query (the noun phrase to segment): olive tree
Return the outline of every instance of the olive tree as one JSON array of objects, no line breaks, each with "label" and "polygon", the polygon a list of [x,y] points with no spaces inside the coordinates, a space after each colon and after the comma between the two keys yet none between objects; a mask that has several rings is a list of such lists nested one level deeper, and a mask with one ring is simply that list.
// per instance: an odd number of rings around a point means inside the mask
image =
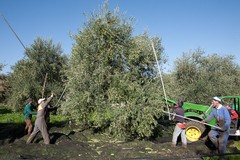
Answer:
[{"label": "olive tree", "polygon": [[[3,103],[4,102],[6,97],[5,96],[7,88],[6,77],[4,74],[0,74],[0,103]],[[0,63],[0,71],[2,71],[2,70],[4,66],[4,65]]]},{"label": "olive tree", "polygon": [[182,57],[177,59],[175,63],[175,74],[178,86],[180,88],[180,92],[178,94],[185,98],[186,100],[191,101],[197,103],[201,103],[208,104],[212,96],[216,96],[231,95],[238,94],[239,86],[240,82],[239,80],[240,72],[239,67],[234,61],[234,56],[231,55],[221,56],[217,54],[213,54],[205,56],[205,52],[198,48],[195,52],[183,53]]},{"label": "olive tree", "polygon": [[[63,82],[65,78],[64,71],[66,67],[67,61],[67,57],[62,54],[62,50],[60,45],[53,44],[52,40],[44,40],[40,38],[37,38],[32,45],[28,48],[26,48],[25,55],[23,59],[18,61],[13,67],[13,72],[9,76],[9,85],[10,87],[8,104],[11,109],[16,110],[22,109],[27,98],[30,97],[36,100],[39,98],[49,96],[54,91],[58,96],[63,89]],[[45,81],[45,86],[43,85]]]},{"label": "olive tree", "polygon": [[92,128],[96,131],[107,131],[112,134],[126,138],[130,138],[134,136],[147,137],[153,135],[153,131],[157,124],[157,118],[161,115],[159,104],[159,91],[157,89],[155,60],[150,43],[152,40],[158,54],[158,61],[164,62],[163,53],[163,49],[160,38],[156,37],[151,39],[146,33],[138,36],[132,36],[133,29],[131,25],[132,23],[131,19],[127,19],[122,16],[120,16],[117,9],[112,13],[105,2],[100,12],[92,14],[79,33],[74,36],[75,43],[72,49],[72,53],[69,64],[69,68],[67,71],[68,78],[66,100],[62,108],[65,114],[71,118],[81,127],[83,126]]}]

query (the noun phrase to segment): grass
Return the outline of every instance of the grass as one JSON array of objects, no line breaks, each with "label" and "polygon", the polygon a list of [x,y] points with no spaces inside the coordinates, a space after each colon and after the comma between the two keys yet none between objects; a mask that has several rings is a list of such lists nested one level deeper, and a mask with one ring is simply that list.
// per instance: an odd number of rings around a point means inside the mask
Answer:
[{"label": "grass", "polygon": [[66,122],[65,121],[67,120],[66,117],[65,117],[61,115],[50,115],[50,123]]},{"label": "grass", "polygon": [[[21,112],[13,112],[5,108],[1,107],[0,108],[0,123],[15,123],[19,124],[22,123],[26,123],[24,122],[23,113]],[[64,116],[58,115],[50,115],[50,122],[53,123],[63,122],[67,120],[66,119]],[[33,119],[31,120],[35,121],[36,117],[37,116],[33,116]]]},{"label": "grass", "polygon": [[2,114],[0,111],[1,115],[0,113],[1,117],[0,115],[0,123],[23,123],[24,121],[23,114],[18,112],[14,113],[15,112],[10,113],[6,113]]}]

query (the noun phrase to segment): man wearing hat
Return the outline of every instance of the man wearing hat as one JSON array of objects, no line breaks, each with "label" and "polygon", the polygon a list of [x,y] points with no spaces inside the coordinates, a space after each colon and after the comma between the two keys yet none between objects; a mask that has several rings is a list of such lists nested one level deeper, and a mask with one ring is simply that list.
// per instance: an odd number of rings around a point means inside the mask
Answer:
[{"label": "man wearing hat", "polygon": [[29,98],[26,100],[26,104],[24,108],[24,119],[26,124],[25,128],[25,132],[26,130],[29,136],[30,135],[32,131],[33,126],[31,121],[32,119],[32,115],[36,115],[37,113],[38,112],[34,112],[33,109],[37,109],[37,107],[32,103],[34,102],[32,98]]},{"label": "man wearing hat", "polygon": [[49,144],[50,142],[49,134],[47,129],[47,125],[45,119],[46,109],[49,102],[50,102],[54,95],[53,96],[53,92],[50,97],[46,100],[44,99],[46,98],[40,98],[38,101],[38,111],[33,132],[31,134],[27,140],[27,144],[31,143],[38,133],[40,131],[44,140],[45,145],[46,144]]},{"label": "man wearing hat", "polygon": [[213,127],[212,128],[210,132],[208,134],[209,138],[218,150],[218,153],[221,154],[225,154],[226,152],[226,148],[230,130],[230,126],[231,120],[230,115],[227,109],[221,104],[222,102],[220,98],[218,97],[213,97],[211,102],[214,107],[211,112],[207,119],[203,120],[203,122],[208,122],[215,118],[216,118],[216,123],[220,129]]}]

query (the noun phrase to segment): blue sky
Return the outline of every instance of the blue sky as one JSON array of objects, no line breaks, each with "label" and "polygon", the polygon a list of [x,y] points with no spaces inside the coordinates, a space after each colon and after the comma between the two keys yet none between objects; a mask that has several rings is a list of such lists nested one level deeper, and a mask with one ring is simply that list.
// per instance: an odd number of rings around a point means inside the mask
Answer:
[{"label": "blue sky", "polygon": [[[183,52],[195,51],[198,48],[204,49],[206,55],[216,53],[223,56],[230,55],[235,55],[236,62],[240,62],[239,53],[240,55],[240,0],[107,0],[112,11],[117,5],[121,13],[125,13],[127,18],[133,17],[135,20],[133,24],[134,31],[134,35],[142,34],[147,30],[150,36],[158,36],[162,39],[162,43],[165,53],[168,57],[168,63],[163,67],[170,71],[172,69],[174,60],[181,57]],[[2,15],[6,18],[25,46],[30,47],[34,40],[38,37],[45,39],[52,39],[55,44],[60,43],[64,53],[70,55],[72,46],[75,42],[70,37],[71,34],[76,34],[80,30],[87,19],[84,13],[89,14],[95,11],[99,11],[101,5],[103,4],[104,0],[0,0],[0,32],[0,63],[6,65],[1,73],[7,73],[11,71],[10,67],[20,60],[24,58],[24,49],[13,33],[3,19]]]}]

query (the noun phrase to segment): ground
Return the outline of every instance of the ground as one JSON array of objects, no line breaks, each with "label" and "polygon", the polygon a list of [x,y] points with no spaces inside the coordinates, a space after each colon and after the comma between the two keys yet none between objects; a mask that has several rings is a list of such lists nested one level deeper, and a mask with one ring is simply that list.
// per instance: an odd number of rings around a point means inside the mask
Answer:
[{"label": "ground", "polygon": [[[44,160],[60,159],[65,160],[114,160],[133,159],[131,160],[154,159],[162,160],[169,159],[201,159],[206,155],[214,154],[206,140],[188,144],[188,149],[182,148],[180,142],[177,147],[171,147],[171,136],[162,138],[157,138],[153,140],[136,140],[128,142],[125,142],[117,140],[104,134],[92,134],[92,132],[88,130],[82,131],[76,129],[64,123],[65,124],[51,125],[50,132],[51,145],[44,145],[40,133],[32,144],[26,144],[26,140],[29,136],[24,134],[24,124],[0,124],[0,159],[7,160],[25,159]],[[229,140],[228,148],[233,153],[240,152],[235,148],[230,146],[233,140]]]}]

